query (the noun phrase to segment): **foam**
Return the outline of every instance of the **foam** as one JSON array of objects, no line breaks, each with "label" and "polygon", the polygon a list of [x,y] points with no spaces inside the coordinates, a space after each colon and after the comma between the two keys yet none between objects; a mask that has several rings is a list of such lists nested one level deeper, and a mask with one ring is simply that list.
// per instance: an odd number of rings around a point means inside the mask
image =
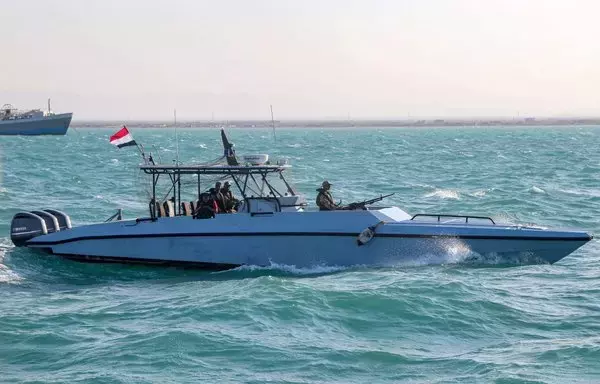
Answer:
[{"label": "foam", "polygon": [[452,199],[456,200],[460,199],[460,194],[458,191],[454,190],[446,190],[440,189],[442,190],[436,190],[432,192],[426,194],[425,197],[437,197],[443,199]]},{"label": "foam", "polygon": [[306,267],[298,267],[294,265],[282,264],[271,262],[269,266],[245,265],[227,271],[215,272],[218,273],[224,273],[236,271],[249,272],[278,271],[296,275],[316,275],[333,273],[353,269],[359,268],[359,265],[353,266],[337,266],[317,265]]},{"label": "foam", "polygon": [[7,239],[2,239],[0,242],[0,284],[4,283],[13,284],[17,284],[24,279],[8,267],[8,266],[4,264],[4,258],[8,250],[15,247],[10,243],[9,244]]}]

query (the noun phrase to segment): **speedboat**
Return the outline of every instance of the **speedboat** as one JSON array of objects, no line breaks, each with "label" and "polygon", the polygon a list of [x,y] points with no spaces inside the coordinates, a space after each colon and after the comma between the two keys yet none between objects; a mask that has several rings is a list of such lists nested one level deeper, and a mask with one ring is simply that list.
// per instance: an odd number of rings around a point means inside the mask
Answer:
[{"label": "speedboat", "polygon": [[72,117],[72,113],[55,114],[50,108],[50,100],[48,100],[48,111],[43,111],[39,109],[25,110],[21,111],[16,109],[10,104],[4,104],[0,110],[0,135],[65,135],[71,122]]},{"label": "speedboat", "polygon": [[[120,211],[105,222],[73,227],[69,215],[53,209],[20,212],[14,216],[11,226],[11,240],[16,245],[80,261],[137,263],[168,265],[189,265],[212,270],[224,270],[246,265],[260,266],[287,265],[303,268],[318,266],[391,266],[419,260],[439,261],[492,259],[501,262],[515,260],[519,263],[556,263],[591,240],[593,235],[583,231],[554,230],[537,227],[498,223],[489,217],[439,214],[409,214],[396,206],[378,207],[371,205],[382,198],[352,204],[341,210],[323,211],[309,207],[306,200],[284,176],[291,166],[285,158],[271,162],[266,154],[239,157],[221,129],[224,150],[222,158],[214,162],[202,164],[155,164],[153,158],[145,159],[139,168],[151,182],[151,197],[148,216],[124,220]],[[239,199],[236,212],[205,216],[197,215],[197,197],[217,180],[231,182]],[[192,192],[182,187],[192,184]],[[453,256],[439,259],[436,255]]]}]

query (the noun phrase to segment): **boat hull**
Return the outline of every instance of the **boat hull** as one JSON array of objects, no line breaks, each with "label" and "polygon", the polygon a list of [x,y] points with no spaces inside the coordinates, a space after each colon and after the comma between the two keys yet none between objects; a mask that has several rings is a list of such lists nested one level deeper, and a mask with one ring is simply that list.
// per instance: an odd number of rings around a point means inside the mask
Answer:
[{"label": "boat hull", "polygon": [[67,113],[65,114],[60,114],[35,118],[11,120],[4,120],[0,121],[0,135],[65,135],[70,125],[72,117],[72,113]]},{"label": "boat hull", "polygon": [[[434,237],[415,239],[398,236],[381,238],[359,249],[353,239],[357,234],[330,236],[252,236],[240,240],[234,235],[125,239],[83,240],[72,244],[43,248],[50,253],[81,261],[138,263],[142,264],[183,265],[196,266],[205,269],[223,270],[245,265],[267,266],[275,264],[282,265],[291,265],[301,268],[316,266],[384,266],[461,263],[526,264],[555,263],[585,244],[587,241],[546,241],[542,243],[538,240],[500,240],[491,247],[490,240],[439,239]],[[224,251],[235,240],[240,249]]]},{"label": "boat hull", "polygon": [[[385,222],[382,217],[367,211],[346,212],[280,213],[260,217],[247,214],[219,215],[215,219],[199,220],[188,217],[163,218],[153,221],[127,221],[85,226],[38,237],[27,242],[28,247],[41,249],[49,253],[85,261],[128,262],[150,264],[187,264],[209,269],[228,269],[243,265],[269,266],[274,264],[295,266],[301,268],[316,266],[389,266],[413,264],[439,264],[469,262],[534,264],[541,263],[555,263],[589,241],[592,237],[584,232],[562,231],[547,231],[488,225],[445,225],[414,223],[409,220]],[[375,236],[361,246],[357,238],[364,229],[375,226]]]}]

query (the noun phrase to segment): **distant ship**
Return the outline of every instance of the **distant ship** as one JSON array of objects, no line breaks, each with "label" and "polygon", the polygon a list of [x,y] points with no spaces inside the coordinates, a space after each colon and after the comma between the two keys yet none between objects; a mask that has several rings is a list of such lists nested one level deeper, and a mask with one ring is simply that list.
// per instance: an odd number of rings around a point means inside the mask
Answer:
[{"label": "distant ship", "polygon": [[23,111],[18,110],[9,104],[4,104],[0,110],[0,135],[65,135],[72,119],[72,113],[54,114],[50,108],[50,100],[48,100],[48,111],[43,111],[38,109]]}]

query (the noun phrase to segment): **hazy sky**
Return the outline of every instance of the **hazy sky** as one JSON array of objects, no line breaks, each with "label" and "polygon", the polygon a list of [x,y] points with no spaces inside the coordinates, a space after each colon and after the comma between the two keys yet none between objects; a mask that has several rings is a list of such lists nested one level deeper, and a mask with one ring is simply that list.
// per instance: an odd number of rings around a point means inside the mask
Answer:
[{"label": "hazy sky", "polygon": [[254,118],[269,119],[269,104],[273,104],[276,118],[354,118],[391,118],[453,116],[527,116],[600,115],[600,0],[379,0],[361,1],[339,0],[206,1],[198,0],[0,0],[0,104],[11,103],[23,108],[44,106],[49,96],[56,111],[73,111],[76,119],[171,119],[173,108],[177,108],[179,119],[210,119],[213,111],[216,119]]}]

